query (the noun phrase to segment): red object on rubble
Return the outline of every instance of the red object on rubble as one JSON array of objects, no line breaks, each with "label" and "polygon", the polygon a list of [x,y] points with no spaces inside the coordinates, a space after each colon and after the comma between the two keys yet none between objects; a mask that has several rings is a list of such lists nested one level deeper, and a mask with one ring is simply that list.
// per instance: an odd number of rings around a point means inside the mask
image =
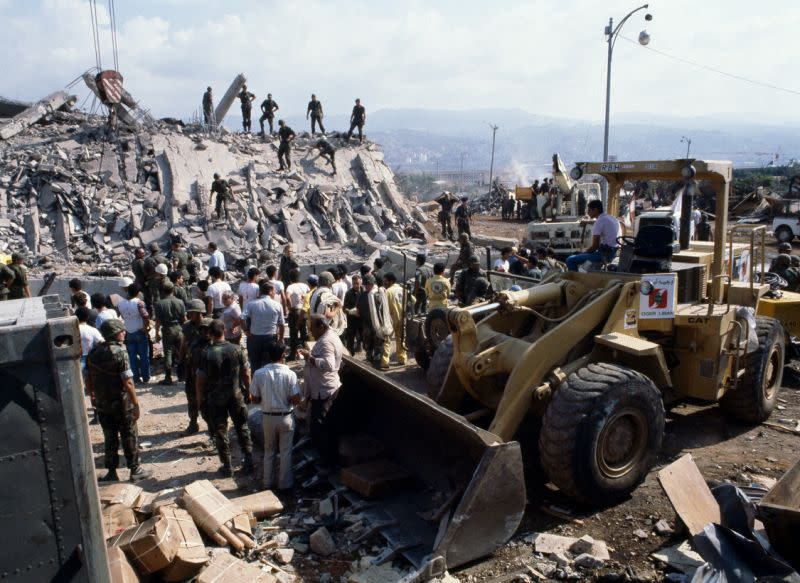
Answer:
[{"label": "red object on rubble", "polygon": [[95,80],[103,103],[107,105],[112,104],[117,104],[121,102],[123,90],[123,76],[118,71],[112,70],[105,70],[96,75]]}]

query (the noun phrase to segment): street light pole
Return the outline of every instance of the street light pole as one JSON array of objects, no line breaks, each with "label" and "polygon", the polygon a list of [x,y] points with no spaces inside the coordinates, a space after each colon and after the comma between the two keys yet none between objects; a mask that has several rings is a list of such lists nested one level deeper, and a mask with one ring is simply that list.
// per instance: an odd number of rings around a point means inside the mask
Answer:
[{"label": "street light pole", "polygon": [[493,130],[492,147],[490,167],[489,186],[491,192],[492,187],[493,173],[493,166],[495,147],[495,143],[496,131],[500,128],[496,125],[489,124],[489,127]]},{"label": "street light pole", "polygon": [[[608,46],[607,55],[607,71],[606,94],[605,112],[604,133],[603,158],[604,163],[608,161],[609,139],[610,113],[611,70],[613,51],[616,39],[622,27],[629,18],[637,12],[648,8],[649,4],[644,4],[630,12],[614,27],[613,22],[613,18],[609,18],[608,26],[604,29]],[[642,31],[639,36],[639,43],[646,46],[649,42],[650,38],[646,31]],[[606,181],[603,181],[603,191],[602,196],[604,207],[607,205],[608,186]],[[648,13],[644,16],[646,21],[652,20],[652,15]]]},{"label": "street light pole", "polygon": [[684,136],[680,139],[682,143],[687,143],[686,159],[690,158],[689,157],[692,140],[691,139]]}]

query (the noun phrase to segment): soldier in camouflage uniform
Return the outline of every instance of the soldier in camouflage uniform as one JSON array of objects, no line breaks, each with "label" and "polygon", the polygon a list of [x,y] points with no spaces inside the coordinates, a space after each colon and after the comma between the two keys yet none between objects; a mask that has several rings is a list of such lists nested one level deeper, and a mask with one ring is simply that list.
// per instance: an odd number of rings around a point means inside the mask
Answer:
[{"label": "soldier in camouflage uniform", "polygon": [[792,266],[791,256],[787,254],[779,254],[774,260],[772,266],[769,271],[778,275],[784,279],[788,284],[785,290],[794,292],[800,290],[800,269]]},{"label": "soldier in camouflage uniform", "polygon": [[163,384],[168,385],[173,384],[172,376],[173,356],[177,356],[183,340],[181,327],[186,320],[186,308],[183,302],[174,296],[174,286],[171,281],[167,280],[162,283],[161,287],[163,298],[155,304],[155,318],[156,324],[155,328],[156,342],[163,338],[163,346],[165,375]]},{"label": "soldier in camouflage uniform", "polygon": [[14,279],[14,273],[4,263],[0,263],[0,301],[7,300],[10,292],[10,286]]},{"label": "soldier in camouflage uniform", "polygon": [[149,245],[151,255],[144,260],[144,273],[146,280],[146,284],[145,301],[148,312],[152,313],[154,305],[159,299],[159,293],[161,284],[163,280],[163,275],[156,271],[159,265],[168,265],[167,259],[161,254],[160,249],[157,243],[154,242]]},{"label": "soldier in camouflage uniform", "polygon": [[135,250],[135,257],[132,261],[131,266],[131,270],[134,276],[134,280],[139,286],[141,290],[145,290],[147,286],[147,278],[145,270],[145,251],[142,247]]},{"label": "soldier in camouflage uniform", "polygon": [[24,258],[22,254],[18,253],[12,253],[12,262],[7,268],[12,271],[14,275],[14,280],[10,283],[8,299],[13,299],[30,298],[31,296],[27,275],[27,268],[24,264]]},{"label": "soldier in camouflage uniform", "polygon": [[240,347],[224,340],[224,323],[220,320],[214,320],[210,325],[211,344],[202,354],[196,373],[197,402],[201,410],[206,404],[209,423],[222,465],[220,471],[223,475],[232,476],[230,447],[227,432],[229,415],[233,423],[244,458],[243,471],[250,474],[253,470],[252,443],[247,421],[247,410],[238,384],[250,385],[251,377],[247,361]]},{"label": "soldier in camouflage uniform", "polygon": [[[201,300],[191,300],[187,312],[188,321],[183,324],[182,329],[183,340],[180,348],[178,360],[185,372],[185,391],[188,407],[189,425],[182,435],[187,436],[199,432],[198,419],[198,408],[196,398],[194,371],[197,365],[193,358],[197,347],[200,346],[204,349],[207,345],[207,324],[205,324],[205,333],[203,326],[205,306]],[[212,320],[208,319],[208,324]]]},{"label": "soldier in camouflage uniform", "polygon": [[193,259],[191,253],[184,248],[180,240],[176,239],[172,242],[171,258],[172,262],[172,270],[180,272],[185,282],[188,282],[190,278],[190,273],[189,268]]},{"label": "soldier in camouflage uniform", "polygon": [[138,455],[138,434],[137,423],[140,413],[127,351],[124,345],[125,330],[123,322],[118,319],[111,319],[103,323],[100,330],[106,342],[96,345],[87,356],[87,388],[94,404],[104,434],[105,465],[108,471],[99,481],[118,481],[117,469],[119,462],[119,454],[120,436],[127,464],[130,471],[130,481],[137,481],[150,477],[151,473],[140,466]]},{"label": "soldier in camouflage uniform", "polygon": [[174,293],[175,297],[182,301],[188,310],[188,308],[192,299],[188,288],[185,284],[185,279],[181,271],[176,270],[169,273],[168,277],[174,286]]}]

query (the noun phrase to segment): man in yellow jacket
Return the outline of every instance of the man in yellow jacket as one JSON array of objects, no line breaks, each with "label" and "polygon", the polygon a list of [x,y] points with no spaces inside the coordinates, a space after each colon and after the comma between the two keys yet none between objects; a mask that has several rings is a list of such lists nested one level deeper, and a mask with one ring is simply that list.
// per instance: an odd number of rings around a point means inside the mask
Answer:
[{"label": "man in yellow jacket", "polygon": [[[384,287],[393,330],[396,347],[397,362],[400,366],[406,364],[407,356],[404,341],[403,328],[404,322],[403,289],[397,282],[396,276],[390,272],[384,275]],[[383,351],[380,366],[381,369],[388,369],[391,350],[391,344],[390,339],[385,339],[383,347]]]}]

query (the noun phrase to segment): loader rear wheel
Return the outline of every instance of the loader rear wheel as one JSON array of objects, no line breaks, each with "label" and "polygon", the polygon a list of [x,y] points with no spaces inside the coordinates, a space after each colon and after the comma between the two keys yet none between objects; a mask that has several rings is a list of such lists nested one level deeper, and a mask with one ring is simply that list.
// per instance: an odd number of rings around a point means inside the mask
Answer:
[{"label": "loader rear wheel", "polygon": [[442,342],[451,334],[447,320],[447,313],[445,309],[441,308],[436,308],[429,311],[426,317],[424,324],[425,337],[430,346],[431,354],[433,354]]},{"label": "loader rear wheel", "polygon": [[448,336],[439,345],[432,357],[426,373],[426,379],[428,386],[428,396],[434,399],[438,396],[443,384],[453,356],[454,350],[452,336]]},{"label": "loader rear wheel", "polygon": [[664,409],[660,392],[649,378],[629,368],[607,363],[595,363],[582,368],[570,375],[566,382],[556,391],[545,414],[539,444],[542,465],[550,480],[566,495],[586,503],[608,505],[625,498],[644,479],[661,447],[664,430]]},{"label": "loader rear wheel", "polygon": [[746,372],[739,380],[736,389],[726,393],[720,401],[720,405],[731,418],[744,423],[755,424],[765,421],[775,408],[782,379],[786,352],[785,335],[782,324],[777,320],[767,317],[756,317],[756,331],[758,338],[758,349],[748,354],[744,367]]},{"label": "loader rear wheel", "polygon": [[791,228],[784,225],[777,228],[774,233],[776,240],[780,243],[791,242],[794,238],[794,234]]}]

